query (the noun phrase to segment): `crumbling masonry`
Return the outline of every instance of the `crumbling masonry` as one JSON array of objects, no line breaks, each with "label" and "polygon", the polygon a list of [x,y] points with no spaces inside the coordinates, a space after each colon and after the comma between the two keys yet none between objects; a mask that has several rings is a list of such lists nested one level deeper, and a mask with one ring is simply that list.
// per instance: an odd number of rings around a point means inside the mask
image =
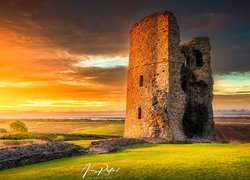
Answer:
[{"label": "crumbling masonry", "polygon": [[196,141],[215,141],[212,105],[213,93],[213,82],[212,73],[210,65],[210,52],[211,46],[207,37],[197,37],[184,44],[180,45],[180,34],[178,25],[175,16],[170,12],[162,11],[144,18],[133,26],[130,32],[130,52],[128,74],[127,99],[127,107],[124,137],[135,138],[160,138],[165,139],[169,142],[184,142],[189,139]]}]

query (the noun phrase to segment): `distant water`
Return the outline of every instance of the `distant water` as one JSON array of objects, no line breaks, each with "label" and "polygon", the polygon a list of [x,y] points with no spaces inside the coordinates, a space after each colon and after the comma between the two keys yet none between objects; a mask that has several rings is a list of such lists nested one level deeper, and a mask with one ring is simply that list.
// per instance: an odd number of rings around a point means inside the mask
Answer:
[{"label": "distant water", "polygon": [[[12,113],[6,114],[0,113],[0,119],[73,119],[71,120],[78,119],[101,120],[124,120],[125,118],[125,113],[124,111],[114,112],[116,111],[112,112],[56,112],[36,113],[24,113],[26,112]],[[222,117],[241,118],[245,117],[250,118],[250,111],[248,110],[233,110],[229,111],[221,110],[216,110],[218,111],[214,111],[214,117]]]}]

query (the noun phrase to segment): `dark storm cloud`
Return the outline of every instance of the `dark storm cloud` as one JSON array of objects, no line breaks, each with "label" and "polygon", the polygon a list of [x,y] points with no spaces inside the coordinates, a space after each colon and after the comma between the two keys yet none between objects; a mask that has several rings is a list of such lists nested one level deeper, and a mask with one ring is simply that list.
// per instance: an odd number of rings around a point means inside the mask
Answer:
[{"label": "dark storm cloud", "polygon": [[[74,53],[93,54],[114,54],[127,52],[128,44],[128,32],[126,29],[126,23],[118,14],[115,16],[104,9],[102,5],[86,3],[83,1],[73,1],[72,3],[69,1],[48,1],[9,1],[1,2],[0,7],[1,26],[6,27],[25,36],[36,37],[40,37],[44,38],[46,47],[56,47],[63,48]],[[93,7],[90,10],[89,7]]]},{"label": "dark storm cloud", "polygon": [[74,69],[76,73],[74,74],[72,74],[76,81],[77,79],[81,80],[83,76],[84,77],[89,81],[94,82],[99,84],[116,86],[123,86],[126,84],[126,80],[127,76],[126,77],[127,71],[127,67],[122,66],[119,66],[115,67],[104,68],[100,67],[92,67],[76,68]]},{"label": "dark storm cloud", "polygon": [[68,1],[66,0],[38,0],[34,1],[28,0],[0,1],[0,26],[10,29],[25,36],[32,37],[41,37],[45,42],[41,46],[61,48],[74,53],[93,55],[101,55],[128,54],[129,29],[134,23],[143,17],[160,10],[164,9],[172,11],[177,17],[181,30],[181,39],[185,41],[195,36],[209,36],[211,39],[212,47],[213,69],[215,73],[227,73],[233,71],[249,71],[250,63],[250,59],[249,55],[250,49],[250,19],[250,2],[245,0],[234,1],[232,0],[222,0],[200,1],[196,0],[187,1],[183,0],[171,1],[165,0],[159,1],[147,1],[139,0],[135,1],[129,0],[125,1],[105,0],[106,1],[96,0],[91,1],[77,0]]}]

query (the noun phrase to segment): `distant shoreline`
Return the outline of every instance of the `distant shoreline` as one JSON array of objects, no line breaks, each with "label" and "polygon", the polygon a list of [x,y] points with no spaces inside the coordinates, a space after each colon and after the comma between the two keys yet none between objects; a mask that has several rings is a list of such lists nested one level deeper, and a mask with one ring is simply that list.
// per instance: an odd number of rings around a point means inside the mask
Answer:
[{"label": "distant shoreline", "polygon": [[[56,120],[61,121],[59,120],[70,121],[124,121],[125,119],[125,117],[72,117],[74,118],[66,117],[55,117],[51,118],[47,117],[0,117],[1,120],[5,120],[3,119],[9,120],[13,119],[26,120]],[[214,116],[215,120],[220,119],[242,119],[242,118],[246,119],[250,119],[250,115],[216,115]]]}]

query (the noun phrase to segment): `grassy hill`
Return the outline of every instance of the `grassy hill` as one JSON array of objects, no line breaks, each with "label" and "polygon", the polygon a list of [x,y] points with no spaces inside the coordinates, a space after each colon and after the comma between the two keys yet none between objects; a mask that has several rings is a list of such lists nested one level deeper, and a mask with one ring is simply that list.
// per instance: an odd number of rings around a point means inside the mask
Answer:
[{"label": "grassy hill", "polygon": [[[124,149],[115,154],[91,155],[86,155],[31,165],[13,169],[0,171],[0,179],[16,180],[23,179],[80,179],[83,174],[81,171],[84,166],[88,163],[107,163],[109,167],[120,168],[120,170],[116,173],[111,173],[108,177],[112,179],[166,179],[170,178],[181,179],[189,179],[200,178],[198,179],[231,178],[246,179],[250,177],[250,144],[166,144],[164,145],[142,145]],[[97,177],[92,173],[88,173],[85,177]],[[106,176],[101,174],[101,178]]]}]

